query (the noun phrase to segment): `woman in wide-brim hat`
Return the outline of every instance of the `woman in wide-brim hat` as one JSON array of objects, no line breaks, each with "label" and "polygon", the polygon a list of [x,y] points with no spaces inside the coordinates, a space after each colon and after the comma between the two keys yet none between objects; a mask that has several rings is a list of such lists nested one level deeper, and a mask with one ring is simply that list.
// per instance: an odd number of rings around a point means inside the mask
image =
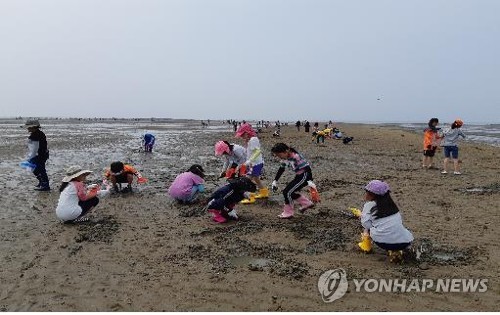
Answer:
[{"label": "woman in wide-brim hat", "polygon": [[71,166],[66,172],[66,176],[63,178],[60,190],[61,193],[56,210],[57,217],[65,223],[73,223],[87,221],[89,218],[83,217],[99,204],[98,195],[100,191],[100,187],[97,185],[87,187],[84,183],[88,175],[93,172],[89,170],[85,170],[78,166]]}]

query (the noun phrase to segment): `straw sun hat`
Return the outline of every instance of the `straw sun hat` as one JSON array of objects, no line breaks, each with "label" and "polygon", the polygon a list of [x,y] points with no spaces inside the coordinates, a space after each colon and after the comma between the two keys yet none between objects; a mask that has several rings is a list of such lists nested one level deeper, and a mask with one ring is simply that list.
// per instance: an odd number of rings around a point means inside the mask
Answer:
[{"label": "straw sun hat", "polygon": [[81,175],[86,174],[90,174],[93,172],[89,170],[83,170],[81,167],[77,166],[70,166],[66,171],[66,175],[63,179],[62,181],[65,182],[69,182],[74,179]]},{"label": "straw sun hat", "polygon": [[40,127],[40,122],[37,120],[27,120],[25,124],[22,126],[19,127],[24,128]]}]

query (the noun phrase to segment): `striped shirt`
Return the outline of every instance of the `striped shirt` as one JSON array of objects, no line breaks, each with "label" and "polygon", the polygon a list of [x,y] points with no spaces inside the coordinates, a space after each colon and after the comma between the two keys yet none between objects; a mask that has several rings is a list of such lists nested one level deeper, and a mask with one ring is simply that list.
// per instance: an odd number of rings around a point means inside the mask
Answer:
[{"label": "striped shirt", "polygon": [[310,166],[309,162],[299,153],[292,153],[290,157],[286,160],[282,160],[281,167],[284,168],[288,167],[294,171],[297,175],[304,173],[305,169]]}]

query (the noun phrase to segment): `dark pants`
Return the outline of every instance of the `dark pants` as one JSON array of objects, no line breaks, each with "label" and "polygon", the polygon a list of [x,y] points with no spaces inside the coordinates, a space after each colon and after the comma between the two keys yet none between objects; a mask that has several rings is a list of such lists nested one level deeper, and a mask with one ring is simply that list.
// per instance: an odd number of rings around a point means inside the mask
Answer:
[{"label": "dark pants", "polygon": [[324,143],[325,139],[325,136],[317,136],[316,140],[319,145],[320,141],[322,142],[320,143]]},{"label": "dark pants", "polygon": [[285,200],[285,204],[292,204],[294,200],[300,197],[299,191],[303,188],[307,186],[308,185],[307,181],[312,180],[312,174],[311,169],[307,170],[303,173],[299,175],[296,175],[294,179],[287,185],[283,191],[283,195]]},{"label": "dark pants", "polygon": [[123,172],[122,174],[115,176],[116,182],[118,184],[124,183],[128,183],[128,177],[129,173],[127,173]]},{"label": "dark pants", "polygon": [[37,156],[30,161],[35,164],[37,165],[33,171],[33,173],[39,181],[39,183],[40,187],[45,188],[46,188],[50,187],[49,183],[49,179],[47,173],[45,165],[48,158],[49,157],[45,158],[39,157]]},{"label": "dark pants", "polygon": [[79,217],[80,218],[86,215],[91,209],[95,207],[99,204],[99,200],[98,197],[93,197],[93,198],[83,201],[79,201],[79,206],[82,208],[82,212]]},{"label": "dark pants", "polygon": [[385,250],[389,250],[394,251],[403,250],[405,249],[411,245],[411,243],[402,243],[392,244],[384,243],[374,242],[377,246]]}]

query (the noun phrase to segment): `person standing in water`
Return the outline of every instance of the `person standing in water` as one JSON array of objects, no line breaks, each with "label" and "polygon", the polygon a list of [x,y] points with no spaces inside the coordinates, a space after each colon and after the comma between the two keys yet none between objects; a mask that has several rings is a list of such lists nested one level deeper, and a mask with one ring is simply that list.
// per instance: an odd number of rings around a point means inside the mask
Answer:
[{"label": "person standing in water", "polygon": [[243,200],[242,203],[247,204],[254,203],[256,199],[265,198],[269,198],[269,190],[262,183],[260,179],[264,166],[264,162],[261,150],[260,142],[255,131],[249,123],[243,123],[237,131],[235,136],[244,140],[246,144],[247,153],[246,156],[247,160],[244,164],[247,170],[247,176],[256,184],[259,191],[257,194],[251,194],[250,198]]},{"label": "person standing in water", "polygon": [[50,191],[50,187],[49,180],[46,169],[46,162],[49,158],[49,152],[46,137],[43,131],[41,131],[41,127],[38,120],[28,120],[23,127],[27,129],[30,134],[28,138],[28,154],[27,159],[31,164],[35,165],[33,173],[38,180],[38,184],[36,185],[35,190],[40,191]]}]

